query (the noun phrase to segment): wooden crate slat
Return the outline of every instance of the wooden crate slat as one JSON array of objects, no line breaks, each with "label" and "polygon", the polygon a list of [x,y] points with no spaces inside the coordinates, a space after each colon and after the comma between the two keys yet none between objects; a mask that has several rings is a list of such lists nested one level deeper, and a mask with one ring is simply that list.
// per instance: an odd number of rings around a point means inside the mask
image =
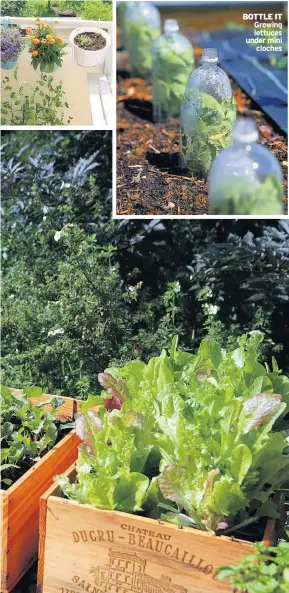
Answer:
[{"label": "wooden crate slat", "polygon": [[[76,460],[80,441],[75,432],[71,431],[67,436],[62,439],[41,459],[10,487],[5,491],[1,491],[2,521],[2,530],[1,593],[9,593],[29,568],[37,556],[39,525],[39,501],[41,496],[52,483],[54,475],[64,471]],[[63,398],[66,403],[61,407],[60,420],[73,420],[73,414],[77,409],[77,402],[69,398]],[[40,401],[45,401],[53,396],[44,395],[36,399]],[[13,390],[15,392],[20,394],[22,390]]]}]

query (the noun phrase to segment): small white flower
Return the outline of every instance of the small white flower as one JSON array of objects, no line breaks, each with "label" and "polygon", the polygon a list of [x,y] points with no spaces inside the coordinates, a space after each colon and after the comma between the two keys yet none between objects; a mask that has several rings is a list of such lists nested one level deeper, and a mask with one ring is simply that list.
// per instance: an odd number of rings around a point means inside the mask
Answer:
[{"label": "small white flower", "polygon": [[43,216],[43,221],[46,221],[47,220],[47,216]]},{"label": "small white flower", "polygon": [[4,260],[7,260],[8,258],[8,256],[6,252],[3,252],[2,256]]},{"label": "small white flower", "polygon": [[11,296],[10,294],[8,298],[11,300],[14,299],[15,295],[14,294],[11,294]]},{"label": "small white flower", "polygon": [[47,335],[49,337],[53,337],[57,335],[61,335],[65,333],[63,332],[66,331],[62,328],[57,328],[59,329],[51,330],[49,331]]},{"label": "small white flower", "polygon": [[176,293],[180,292],[181,288],[179,281],[176,281],[175,284],[175,289],[174,289]]},{"label": "small white flower", "polygon": [[216,315],[218,311],[218,306],[214,305],[208,305],[207,310],[208,314],[212,315]]},{"label": "small white flower", "polygon": [[133,293],[134,291],[135,293],[135,287],[133,286],[129,286],[128,288],[129,292]]},{"label": "small white flower", "polygon": [[61,231],[56,231],[55,236],[54,234],[54,239],[57,243],[60,239],[61,237]]},{"label": "small white flower", "polygon": [[64,186],[66,189],[70,188],[70,183],[65,183]]},{"label": "small white flower", "polygon": [[44,215],[48,213],[49,209],[48,206],[44,206],[42,212],[43,210],[43,213]]}]

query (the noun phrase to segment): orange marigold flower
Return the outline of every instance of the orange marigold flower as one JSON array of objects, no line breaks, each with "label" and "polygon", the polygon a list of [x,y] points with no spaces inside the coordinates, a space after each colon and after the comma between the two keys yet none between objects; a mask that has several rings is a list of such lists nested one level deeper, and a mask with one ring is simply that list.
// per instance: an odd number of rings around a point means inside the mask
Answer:
[{"label": "orange marigold flower", "polygon": [[40,53],[36,50],[35,49],[32,53],[33,56],[38,56],[39,54]]},{"label": "orange marigold flower", "polygon": [[51,38],[48,42],[48,44],[53,45],[51,44],[55,44],[55,41],[52,39]]},{"label": "orange marigold flower", "polygon": [[64,42],[64,40],[60,37],[58,37],[57,40],[60,44],[63,44]]},{"label": "orange marigold flower", "polygon": [[30,33],[28,34],[32,33],[32,28],[31,27],[27,27],[26,29],[26,33]]},{"label": "orange marigold flower", "polygon": [[46,44],[47,42],[44,38],[41,42],[42,44]]},{"label": "orange marigold flower", "polygon": [[40,43],[40,40],[39,39],[35,39],[34,37],[33,42],[33,44],[36,45]]}]

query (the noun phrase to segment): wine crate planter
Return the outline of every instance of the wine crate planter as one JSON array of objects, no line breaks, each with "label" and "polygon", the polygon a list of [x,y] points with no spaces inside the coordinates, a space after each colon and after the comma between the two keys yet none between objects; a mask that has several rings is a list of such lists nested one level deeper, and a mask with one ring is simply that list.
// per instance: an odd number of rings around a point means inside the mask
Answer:
[{"label": "wine crate planter", "polygon": [[[27,472],[5,491],[0,490],[1,520],[1,544],[2,548],[1,561],[1,593],[9,593],[35,560],[37,556],[39,533],[39,498],[53,482],[54,475],[67,469],[77,459],[79,440],[74,430],[62,439]],[[64,403],[58,410],[57,419],[63,422],[71,421],[77,409],[77,402],[71,398],[63,397]],[[38,403],[54,398],[50,394],[35,398],[30,398],[33,403]],[[22,394],[22,390],[12,390],[16,394]]]},{"label": "wine crate planter", "polygon": [[[40,531],[38,577],[37,593],[122,593],[217,593],[221,591],[233,591],[229,585],[214,579],[214,571],[220,565],[237,562],[239,558],[252,550],[252,543],[236,540],[232,541],[229,537],[217,537],[205,532],[186,528],[181,529],[174,525],[130,514],[113,511],[98,510],[89,505],[84,505],[63,498],[58,488],[54,484],[40,499]],[[274,525],[269,520],[265,536],[265,541],[272,538]],[[64,473],[71,479],[75,479],[75,465]]]}]

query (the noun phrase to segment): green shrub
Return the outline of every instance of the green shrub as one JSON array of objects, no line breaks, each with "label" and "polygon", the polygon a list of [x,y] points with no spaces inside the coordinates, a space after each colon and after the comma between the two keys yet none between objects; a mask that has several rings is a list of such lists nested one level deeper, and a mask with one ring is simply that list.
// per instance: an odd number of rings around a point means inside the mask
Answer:
[{"label": "green shrub", "polygon": [[48,2],[48,0],[27,0],[21,12],[21,16],[28,17],[54,17],[56,16],[55,12],[51,10],[51,5],[53,5],[53,2]]},{"label": "green shrub", "polygon": [[96,0],[93,2],[86,0],[81,8],[81,16],[87,20],[91,20],[112,21],[112,13],[113,7],[112,2],[104,2],[100,0]]},{"label": "green shrub", "polygon": [[26,4],[26,0],[1,0],[0,10],[1,12],[1,16],[19,16],[19,15],[23,16],[23,10]]}]

